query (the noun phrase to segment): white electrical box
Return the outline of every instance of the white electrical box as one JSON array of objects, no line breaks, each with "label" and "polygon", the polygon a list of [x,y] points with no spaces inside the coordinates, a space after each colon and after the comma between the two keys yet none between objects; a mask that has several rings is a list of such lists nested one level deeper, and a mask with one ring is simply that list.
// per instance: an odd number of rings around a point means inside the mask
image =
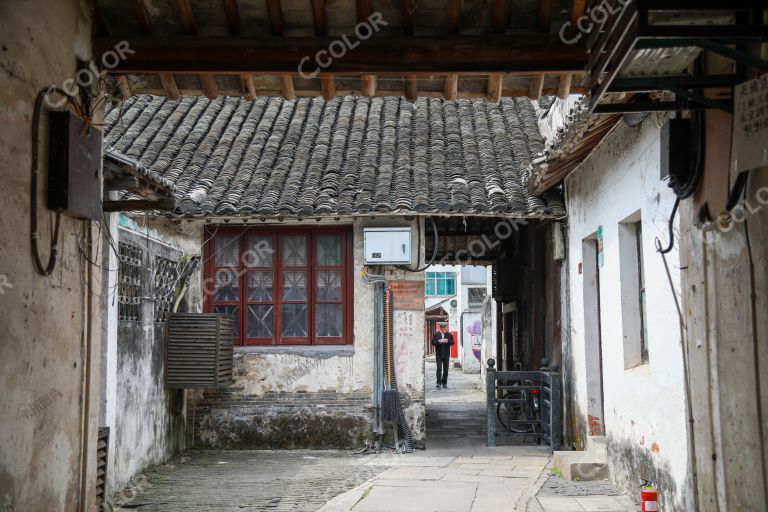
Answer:
[{"label": "white electrical box", "polygon": [[384,264],[409,264],[411,260],[411,227],[399,227],[397,228],[364,228],[364,247],[365,263],[369,265]]}]

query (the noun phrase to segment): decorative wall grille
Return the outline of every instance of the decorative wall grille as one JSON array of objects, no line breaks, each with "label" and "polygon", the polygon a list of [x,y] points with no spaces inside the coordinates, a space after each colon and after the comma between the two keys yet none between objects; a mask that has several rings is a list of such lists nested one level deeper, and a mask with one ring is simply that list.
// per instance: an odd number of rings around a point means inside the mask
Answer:
[{"label": "decorative wall grille", "polygon": [[119,278],[118,309],[119,320],[132,321],[136,321],[140,320],[141,314],[141,301],[140,297],[143,251],[141,247],[133,243],[120,241],[119,244],[120,264],[119,269]]},{"label": "decorative wall grille", "polygon": [[178,266],[178,262],[172,260],[161,256],[156,256],[154,269],[153,280],[154,316],[155,322],[165,322],[167,317],[167,313],[172,310],[175,299],[175,289],[179,277]]}]

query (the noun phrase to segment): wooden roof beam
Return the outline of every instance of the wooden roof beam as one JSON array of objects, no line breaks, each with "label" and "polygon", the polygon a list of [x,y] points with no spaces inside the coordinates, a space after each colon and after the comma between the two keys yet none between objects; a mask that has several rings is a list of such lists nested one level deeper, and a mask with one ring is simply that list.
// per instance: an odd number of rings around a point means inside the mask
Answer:
[{"label": "wooden roof beam", "polygon": [[267,10],[271,34],[274,36],[282,36],[284,31],[284,20],[282,11],[281,0],[267,0]]},{"label": "wooden roof beam", "polygon": [[218,96],[218,88],[213,75],[209,73],[199,74],[199,80],[201,84],[202,89],[206,97],[212,100]]},{"label": "wooden roof beam", "polygon": [[254,100],[257,96],[253,75],[249,74],[242,74],[241,77],[241,88],[246,91],[246,98],[250,100]]},{"label": "wooden roof beam", "polygon": [[357,19],[358,23],[367,21],[371,14],[371,9],[370,0],[356,0],[356,5]]},{"label": "wooden roof beam", "polygon": [[118,87],[120,91],[121,96],[123,100],[130,98],[132,94],[127,80],[127,77],[123,76],[118,76],[117,79]]},{"label": "wooden roof beam", "polygon": [[414,75],[409,75],[405,77],[405,95],[406,99],[412,102],[416,100],[418,95],[418,86],[417,77]]},{"label": "wooden roof beam", "polygon": [[444,93],[445,98],[449,100],[454,100],[457,98],[458,86],[458,75],[454,74],[446,76],[445,82]]},{"label": "wooden roof beam", "polygon": [[499,73],[489,75],[488,80],[487,94],[489,101],[495,102],[499,102],[501,100],[502,86],[502,75]]},{"label": "wooden roof beam", "polygon": [[401,17],[402,31],[404,35],[413,36],[415,32],[415,0],[401,0]]},{"label": "wooden roof beam", "polygon": [[179,90],[174,77],[172,73],[160,73],[159,77],[166,95],[169,99],[174,100],[178,100],[180,96]]},{"label": "wooden roof beam", "polygon": [[461,18],[462,0],[448,0],[448,25],[447,30],[449,34],[458,34],[460,30]]},{"label": "wooden roof beam", "polygon": [[336,89],[335,78],[331,75],[321,75],[320,78],[322,96],[326,101],[330,101],[336,97]]},{"label": "wooden roof beam", "polygon": [[285,75],[280,77],[281,82],[281,86],[282,96],[287,100],[295,100],[296,96],[295,90],[292,78],[290,75]]},{"label": "wooden roof beam", "polygon": [[555,0],[539,0],[539,10],[537,20],[537,26],[538,32],[547,33],[550,31],[550,26],[552,22],[555,5]]},{"label": "wooden roof beam", "polygon": [[561,99],[567,99],[570,93],[572,81],[572,74],[565,74],[560,77],[557,92],[557,97]]},{"label": "wooden roof beam", "polygon": [[181,23],[186,33],[192,35],[197,35],[197,29],[193,14],[190,0],[177,0],[176,4],[178,10]]},{"label": "wooden roof beam", "polygon": [[[403,75],[407,74],[424,75],[511,73],[552,73],[561,74],[583,71],[586,60],[584,50],[578,45],[567,45],[560,43],[557,35],[547,34],[386,38],[372,38],[331,63],[323,72],[331,73]],[[336,38],[319,36],[305,37],[279,37],[266,36],[257,38],[185,37],[137,37],[131,39],[131,49],[137,52],[117,64],[113,72],[117,74],[131,73],[148,74],[163,72],[193,74],[201,73],[228,74],[258,73],[267,74],[296,73],[297,64],[327,48]],[[98,36],[93,40],[96,56],[109,50],[121,40],[113,37]],[[310,61],[304,65],[308,73],[314,69]]]},{"label": "wooden roof beam", "polygon": [[144,2],[144,0],[132,0],[132,6],[135,17],[139,27],[140,31],[146,35],[150,35],[153,33],[153,29],[150,15]]},{"label": "wooden roof beam", "polygon": [[361,91],[364,96],[373,97],[376,95],[376,79],[375,75],[363,75],[360,77],[361,87]]},{"label": "wooden roof beam", "polygon": [[506,30],[507,24],[508,4],[508,0],[493,0],[491,19],[492,32],[496,34],[503,34]]},{"label": "wooden roof beam", "polygon": [[538,75],[531,78],[530,86],[529,87],[528,96],[530,99],[537,100],[541,98],[543,89],[544,81],[544,75]]},{"label": "wooden roof beam", "polygon": [[240,19],[238,6],[236,0],[223,0],[223,7],[228,28],[230,35],[240,35]]},{"label": "wooden roof beam", "polygon": [[313,19],[314,31],[316,35],[323,36],[328,35],[328,21],[325,0],[311,0]]}]

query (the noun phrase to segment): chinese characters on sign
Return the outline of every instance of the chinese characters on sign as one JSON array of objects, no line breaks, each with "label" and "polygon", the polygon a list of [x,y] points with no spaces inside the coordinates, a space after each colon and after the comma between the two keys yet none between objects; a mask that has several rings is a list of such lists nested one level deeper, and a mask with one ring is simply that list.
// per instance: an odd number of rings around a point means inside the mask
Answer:
[{"label": "chinese characters on sign", "polygon": [[390,285],[393,295],[393,306],[395,310],[415,310],[424,311],[424,300],[425,284],[423,280],[419,281],[411,280],[405,280],[403,281],[391,281]]},{"label": "chinese characters on sign", "polygon": [[735,89],[735,103],[733,137],[732,170],[738,172],[749,170],[768,165],[768,74],[761,77],[738,85]]}]

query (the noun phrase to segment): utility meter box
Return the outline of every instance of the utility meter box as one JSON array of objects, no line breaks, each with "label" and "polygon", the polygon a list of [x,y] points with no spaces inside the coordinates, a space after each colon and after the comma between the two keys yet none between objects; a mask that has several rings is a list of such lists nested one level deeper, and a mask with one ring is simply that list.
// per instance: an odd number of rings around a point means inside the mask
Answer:
[{"label": "utility meter box", "polygon": [[365,263],[369,265],[386,264],[409,264],[411,260],[411,227],[399,227],[397,228],[364,228],[364,245]]}]

